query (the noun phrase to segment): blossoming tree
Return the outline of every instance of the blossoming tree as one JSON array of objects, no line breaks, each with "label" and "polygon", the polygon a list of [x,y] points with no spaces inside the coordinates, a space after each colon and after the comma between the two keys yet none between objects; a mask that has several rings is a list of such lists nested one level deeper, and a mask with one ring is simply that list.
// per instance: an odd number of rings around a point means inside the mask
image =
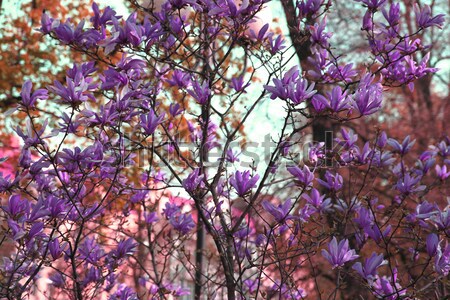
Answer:
[{"label": "blossoming tree", "polygon": [[[125,20],[109,7],[102,10],[94,3],[92,19],[75,24],[42,14],[41,33],[85,54],[90,60],[67,69],[65,82],[56,81],[45,89],[34,89],[31,80],[23,83],[20,103],[15,109],[26,116],[26,126],[15,128],[23,143],[17,173],[0,176],[0,191],[5,201],[1,215],[4,231],[0,243],[14,242],[14,252],[0,264],[0,296],[7,299],[45,298],[52,299],[166,299],[187,296],[197,299],[346,299],[346,283],[359,284],[359,297],[389,299],[444,297],[447,292],[450,267],[450,221],[449,208],[436,205],[443,199],[426,199],[430,191],[442,191],[438,197],[447,198],[445,184],[450,174],[448,170],[450,147],[448,138],[432,146],[418,157],[408,157],[415,142],[411,136],[398,141],[380,131],[363,145],[353,132],[343,129],[333,148],[321,143],[310,143],[307,153],[300,154],[299,146],[308,142],[302,133],[320,120],[329,119],[345,124],[377,113],[382,105],[384,89],[407,85],[437,69],[427,67],[427,56],[416,62],[413,53],[428,48],[418,37],[422,31],[443,25],[444,15],[432,15],[428,7],[416,8],[416,32],[404,35],[399,20],[400,6],[381,0],[360,0],[368,9],[360,23],[369,43],[366,66],[355,69],[334,54],[332,35],[327,29],[327,15],[333,11],[332,3],[319,0],[296,1],[294,9],[301,21],[315,15],[317,23],[299,23],[299,36],[308,47],[308,64],[288,68],[290,46],[266,25],[256,31],[248,30],[255,16],[267,3],[263,1],[247,1],[169,0],[157,13],[133,3],[137,10]],[[242,138],[242,129],[257,113],[263,101],[282,101],[285,116],[268,155],[267,167],[239,163],[246,149],[232,149]],[[50,101],[59,104],[60,121],[53,124],[35,112],[36,106]],[[251,79],[267,72],[262,85]],[[43,285],[40,278],[46,271],[50,275]],[[69,142],[75,135],[79,144]]]}]

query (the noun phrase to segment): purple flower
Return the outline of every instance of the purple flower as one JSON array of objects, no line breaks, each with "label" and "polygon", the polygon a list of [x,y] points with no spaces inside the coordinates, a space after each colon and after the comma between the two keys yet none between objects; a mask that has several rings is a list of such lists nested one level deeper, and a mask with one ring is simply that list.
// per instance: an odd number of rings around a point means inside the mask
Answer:
[{"label": "purple flower", "polygon": [[145,222],[148,224],[152,224],[157,222],[159,219],[157,213],[158,212],[153,212],[149,213],[145,212],[144,215]]},{"label": "purple flower", "polygon": [[120,284],[116,292],[109,297],[108,300],[137,300],[139,299],[135,292],[134,292],[132,288],[129,287],[124,284]]},{"label": "purple flower", "polygon": [[308,295],[307,294],[305,290],[297,286],[293,287],[289,284],[276,280],[270,289],[271,292],[279,295],[281,296],[277,299],[284,299],[295,300],[306,299],[304,298]]},{"label": "purple flower", "polygon": [[416,186],[422,178],[419,176],[413,176],[408,173],[406,173],[403,177],[399,178],[397,183],[395,187],[400,193],[404,194],[408,194],[424,190],[426,187],[423,185]]},{"label": "purple flower", "polygon": [[373,225],[374,219],[373,213],[368,209],[363,206],[362,206],[356,210],[358,214],[358,217],[355,217],[353,220],[358,226],[360,229],[369,228]]},{"label": "purple flower", "polygon": [[174,104],[172,103],[169,108],[169,111],[173,118],[174,117],[175,117],[180,114],[184,111],[178,103]]},{"label": "purple flower", "polygon": [[[406,294],[406,289],[402,289],[402,287],[397,282],[397,270],[395,267],[393,270],[393,278],[391,278],[384,276],[382,278],[378,277],[372,286],[374,290],[374,294],[377,298],[381,298],[387,300],[393,300],[402,299],[401,295],[402,296]],[[395,287],[391,284],[394,283]]]},{"label": "purple flower", "polygon": [[249,279],[244,280],[244,282],[243,282],[246,287],[248,291],[248,293],[253,294],[256,290],[258,286],[259,282],[259,280],[257,279],[254,280],[249,278]]},{"label": "purple flower", "polygon": [[284,140],[286,141],[282,141],[279,146],[281,155],[286,157],[289,153],[290,148],[292,145],[288,142],[290,141]]},{"label": "purple flower", "polygon": [[49,210],[49,216],[53,218],[56,218],[61,216],[67,209],[67,202],[63,199],[55,197],[51,195],[52,196],[45,197],[46,205],[46,206]]},{"label": "purple flower", "polygon": [[234,152],[232,149],[228,149],[226,152],[226,158],[225,156],[226,161],[231,162],[229,163],[239,162],[238,154],[239,156],[239,154]]},{"label": "purple flower", "polygon": [[199,177],[200,169],[195,169],[187,178],[183,180],[182,184],[186,191],[190,193],[192,193],[198,188],[203,186],[203,183],[204,175],[200,175]]},{"label": "purple flower", "polygon": [[164,33],[160,22],[158,22],[152,23],[149,18],[148,16],[145,16],[143,24],[143,28],[144,34],[147,39],[146,46],[146,50],[149,50],[157,39]]},{"label": "purple flower", "polygon": [[340,86],[335,86],[330,94],[330,92],[326,93],[327,97],[322,97],[317,99],[320,101],[326,101],[322,104],[324,105],[328,108],[335,112],[338,112],[345,109],[349,108],[350,106],[349,107],[350,98],[348,97],[346,92],[343,92]]},{"label": "purple flower", "polygon": [[287,170],[296,178],[295,182],[301,185],[306,187],[311,185],[315,177],[314,176],[313,172],[311,172],[308,166],[304,165],[302,170],[297,166],[291,166],[287,167]]},{"label": "purple flower", "polygon": [[143,114],[139,116],[141,121],[140,125],[142,129],[143,128],[146,135],[152,135],[155,131],[158,126],[163,122],[164,118],[164,113],[159,116],[156,116],[155,112],[151,109],[147,114]]},{"label": "purple flower", "polygon": [[244,77],[242,76],[240,76],[236,78],[234,76],[231,80],[231,87],[237,92],[241,92],[241,91],[245,92],[245,88],[247,88],[250,84],[251,83],[246,83],[248,84],[244,85]]},{"label": "purple flower", "polygon": [[325,181],[318,178],[316,179],[319,183],[320,184],[330,190],[337,191],[341,189],[343,185],[343,179],[341,175],[337,174],[334,175],[327,170],[325,176]]},{"label": "purple flower", "polygon": [[320,195],[319,191],[317,189],[313,188],[312,189],[310,195],[306,194],[301,195],[313,208],[314,206],[314,211],[318,212],[320,213],[329,211],[332,207],[330,198],[325,199],[326,195]]},{"label": "purple flower", "polygon": [[133,254],[138,244],[131,238],[128,239],[124,240],[123,240],[119,242],[116,249],[112,250],[112,256],[116,259],[121,259],[127,256],[129,256]]},{"label": "purple flower", "polygon": [[444,230],[448,236],[449,234],[450,236],[450,210],[448,209],[446,210],[441,212],[441,211],[438,212],[431,217],[436,226],[439,230]]},{"label": "purple flower", "polygon": [[47,34],[51,32],[54,26],[54,20],[51,18],[44,12],[41,17],[41,26],[40,30],[43,34]]},{"label": "purple flower", "polygon": [[429,256],[432,257],[435,255],[436,255],[439,244],[439,240],[438,236],[434,233],[431,233],[427,236],[426,241],[426,249]]},{"label": "purple flower", "polygon": [[25,169],[28,169],[31,165],[32,161],[31,156],[31,152],[29,149],[25,148],[23,148],[20,154],[19,161],[19,166]]},{"label": "purple flower", "polygon": [[211,92],[210,88],[209,87],[209,83],[205,80],[201,85],[198,81],[194,81],[192,84],[192,90],[188,90],[188,92],[198,103],[202,105],[206,104],[210,96]]},{"label": "purple flower", "polygon": [[87,92],[95,86],[90,85],[88,81],[87,82],[83,76],[77,76],[73,79],[66,75],[66,83],[67,87],[63,85],[58,81],[54,80],[54,85],[48,87],[48,90],[60,96],[62,100],[57,102],[70,105],[72,107],[78,107],[81,103],[86,102],[90,98],[95,101],[95,97],[91,94]]},{"label": "purple flower", "polygon": [[407,216],[407,220],[411,222],[413,222],[417,219],[422,220],[426,220],[435,215],[439,213],[439,210],[436,204],[429,203],[429,202],[425,200],[425,201],[421,203],[416,206],[415,212],[414,212]]},{"label": "purple flower", "polygon": [[389,224],[383,232],[382,233],[379,227],[375,224],[371,226],[369,226],[364,228],[365,233],[377,243],[379,243],[383,240],[386,240],[387,235],[390,233],[392,226],[390,225]]},{"label": "purple flower", "polygon": [[11,219],[8,219],[7,222],[10,229],[10,235],[13,240],[16,241],[22,238],[26,235],[26,233],[23,226],[25,225],[22,222],[20,225],[15,221]]},{"label": "purple flower", "polygon": [[149,192],[148,190],[137,190],[139,191],[135,191],[135,193],[131,195],[130,200],[133,203],[137,203],[142,201],[146,199],[146,197]]},{"label": "purple flower", "polygon": [[167,79],[166,81],[172,86],[178,86],[179,88],[183,88],[187,87],[190,83],[190,75],[178,69],[174,71],[172,75],[172,79]]},{"label": "purple flower", "polygon": [[191,6],[195,7],[195,5],[197,5],[196,1],[192,0],[169,0],[169,2],[172,6],[173,8],[180,9],[190,4]]},{"label": "purple flower", "polygon": [[332,241],[328,245],[328,251],[322,248],[322,254],[328,261],[332,266],[333,269],[337,267],[341,267],[347,262],[355,259],[359,257],[353,249],[349,249],[348,241],[349,240],[345,239],[337,243],[336,237],[333,237]]},{"label": "purple flower", "polygon": [[324,70],[326,69],[329,64],[328,53],[326,49],[322,49],[318,51],[315,51],[314,55],[311,56],[307,58],[307,62],[312,65],[311,66],[311,70],[308,70],[308,74],[311,78],[316,79],[322,79],[322,75]]},{"label": "purple flower", "polygon": [[53,240],[48,243],[49,252],[54,260],[58,259],[62,254],[64,249],[63,248],[65,247],[61,247],[59,242],[57,238],[54,238]]},{"label": "purple flower", "polygon": [[391,27],[398,25],[400,17],[400,3],[392,3],[389,8],[389,12],[386,11],[384,7],[382,10],[382,13],[385,18],[388,22]]},{"label": "purple flower", "polygon": [[98,6],[95,2],[93,2],[92,7],[94,14],[90,21],[93,23],[94,28],[98,29],[108,24],[111,24],[110,20],[111,22],[112,17],[120,18],[120,16],[116,16],[116,12],[112,9],[109,6],[105,8],[102,15],[100,15],[100,10]]},{"label": "purple flower", "polygon": [[323,149],[325,145],[324,141],[319,143],[311,145],[309,149],[308,150],[308,156],[309,160],[313,163],[316,163],[319,159],[323,159],[324,157],[324,151]]},{"label": "purple flower", "polygon": [[7,214],[8,213],[11,217],[12,218],[16,220],[21,220],[27,218],[30,212],[30,206],[29,202],[25,199],[22,200],[20,195],[11,195],[9,199],[6,207],[3,207],[3,208]]},{"label": "purple flower", "polygon": [[435,259],[435,265],[434,263],[435,270],[438,274],[442,276],[446,276],[449,274],[450,270],[450,245],[446,245],[445,250],[444,248],[443,252],[440,245],[438,245],[436,254]]},{"label": "purple flower", "polygon": [[427,63],[428,63],[430,57],[430,53],[427,53],[421,60],[418,64],[414,59],[413,56],[407,56],[404,58],[404,62],[407,76],[404,81],[405,82],[409,82],[408,86],[409,86],[411,91],[412,91],[414,87],[414,83],[413,81],[419,78],[423,77],[428,74],[437,72],[439,70],[436,68],[431,68],[427,67]]},{"label": "purple flower", "polygon": [[267,201],[263,201],[262,204],[263,208],[273,216],[278,223],[284,223],[285,221],[293,218],[292,216],[288,216],[289,213],[292,208],[292,204],[291,199],[287,199],[283,204],[281,204],[276,207],[271,203]]},{"label": "purple flower", "polygon": [[80,259],[86,261],[84,262],[89,263],[95,265],[96,265],[104,255],[104,251],[96,242],[94,238],[86,238],[84,242],[82,243],[81,244],[78,251],[80,255]]},{"label": "purple flower", "polygon": [[29,216],[28,221],[36,221],[37,219],[44,218],[46,219],[50,214],[52,212],[46,207],[48,204],[48,202],[44,200],[43,201],[43,197],[40,197],[37,203],[33,205],[33,208]]},{"label": "purple flower", "polygon": [[369,10],[373,10],[374,11],[376,10],[383,5],[386,1],[387,0],[355,0],[353,1],[364,3],[362,4],[366,5]]},{"label": "purple flower", "polygon": [[371,31],[373,28],[373,24],[374,26],[372,19],[374,14],[371,10],[367,10],[365,14],[364,13],[362,28],[361,28],[362,30]]},{"label": "purple flower", "polygon": [[4,173],[0,172],[0,193],[3,193],[10,190],[18,183],[20,178],[18,177],[14,178],[14,180],[11,179],[12,176],[10,175],[3,176],[3,174]]},{"label": "purple flower", "polygon": [[87,271],[83,280],[83,285],[85,286],[92,282],[94,282],[98,281],[101,277],[101,268],[92,266],[88,268]]},{"label": "purple flower", "polygon": [[[70,44],[75,39],[74,34],[74,30],[73,25],[66,21],[65,23],[61,23],[53,29],[56,36],[59,40],[65,44]],[[81,27],[77,33],[79,34],[82,29]]]},{"label": "purple flower", "polygon": [[37,219],[44,218],[46,219],[50,214],[50,210],[46,207],[47,203],[44,203],[44,201],[41,196],[36,204],[33,205],[33,209],[31,210],[30,217],[27,219],[30,221],[36,221]]},{"label": "purple flower", "polygon": [[410,140],[410,136],[408,135],[403,141],[401,145],[398,141],[394,140],[396,139],[389,138],[387,142],[394,150],[394,151],[399,153],[402,155],[406,154],[412,147],[415,143],[415,140],[411,141]]},{"label": "purple flower", "polygon": [[43,100],[48,99],[48,95],[47,90],[43,89],[39,89],[32,93],[31,92],[32,86],[32,82],[28,79],[22,86],[21,94],[22,102],[25,107],[33,107],[36,101],[36,100],[40,99]]},{"label": "purple flower", "polygon": [[447,179],[450,175],[450,171],[447,172],[447,167],[448,166],[444,165],[441,167],[440,165],[436,165],[435,169],[436,171],[437,176],[442,180],[443,180]]},{"label": "purple flower", "polygon": [[312,98],[311,100],[311,104],[312,104],[315,111],[319,113],[326,109],[327,105],[325,104],[329,101],[324,96],[319,94],[315,94]]},{"label": "purple flower", "polygon": [[124,28],[123,26],[125,36],[128,42],[132,45],[136,47],[138,47],[141,43],[143,39],[143,35],[144,29],[142,25],[136,23],[136,12],[133,12],[128,18],[125,23]]},{"label": "purple flower", "polygon": [[173,289],[173,292],[174,296],[178,297],[186,295],[190,295],[190,288],[184,287],[177,287]]},{"label": "purple flower", "polygon": [[442,29],[443,25],[445,21],[445,15],[443,14],[439,14],[433,17],[431,15],[431,9],[429,5],[423,5],[425,6],[421,9],[417,3],[415,3],[414,6],[414,10],[416,15],[416,19],[417,25],[421,28],[425,28],[433,26],[436,26]]},{"label": "purple flower", "polygon": [[186,234],[194,228],[195,224],[192,218],[191,214],[182,214],[181,209],[178,205],[167,202],[164,209],[163,208],[163,213],[168,221],[173,227],[176,230],[183,234]]},{"label": "purple flower", "polygon": [[301,208],[297,217],[303,223],[309,222],[308,221],[312,214],[313,214],[318,211],[317,210],[317,209],[308,204]]},{"label": "purple flower", "polygon": [[332,33],[326,33],[325,30],[327,22],[327,18],[325,16],[321,21],[320,23],[315,23],[314,26],[309,26],[309,30],[311,34],[311,35],[310,39],[313,45],[313,46],[318,45],[319,45],[324,48],[329,47],[328,40],[330,37],[331,39]]},{"label": "purple flower", "polygon": [[365,261],[364,266],[359,262],[355,263],[352,268],[358,272],[362,277],[370,282],[371,282],[376,279],[377,272],[376,271],[377,268],[387,263],[387,261],[383,259],[383,254],[381,254],[377,255],[376,253],[372,253],[371,257],[370,258],[366,258]]},{"label": "purple flower", "polygon": [[348,131],[344,128],[342,128],[341,131],[342,139],[337,138],[336,141],[339,145],[341,145],[345,147],[345,149],[349,149],[353,147],[358,140],[358,135],[353,132],[353,130],[348,130]]},{"label": "purple flower", "polygon": [[325,0],[307,0],[305,1],[297,1],[297,5],[296,5],[299,10],[299,19],[303,19],[304,17],[311,16],[311,17],[316,15],[324,1]]},{"label": "purple flower", "polygon": [[283,81],[275,78],[273,80],[274,86],[264,85],[265,90],[271,93],[270,99],[271,98],[272,99],[280,98],[281,100],[285,100],[289,97],[286,86],[283,83]]},{"label": "purple flower", "polygon": [[[253,29],[250,29],[250,37],[255,40],[259,41],[263,41],[267,36],[266,34],[268,29],[269,29],[269,23],[265,23],[259,30],[257,35]],[[233,3],[233,1],[229,0],[226,1],[230,3]],[[257,17],[254,20],[260,19]]]},{"label": "purple flower", "polygon": [[328,82],[343,81],[347,82],[351,82],[353,77],[357,75],[359,73],[354,69],[353,68],[353,64],[351,63],[349,64],[344,65],[346,66],[335,66],[334,64],[330,65],[328,69],[326,74],[328,78],[327,79]]},{"label": "purple flower", "polygon": [[274,78],[273,80],[274,86],[264,85],[264,89],[270,93],[271,93],[270,99],[274,99],[279,98],[282,100],[286,100],[290,96],[289,93],[288,86],[292,86],[297,79],[299,75],[299,72],[298,67],[295,66],[288,70],[284,75],[282,79],[280,79]]},{"label": "purple flower", "polygon": [[370,147],[370,146],[369,142],[366,142],[362,150],[357,146],[355,146],[353,150],[354,154],[355,162],[356,162],[360,164],[365,164],[369,160],[369,156],[372,154],[372,150]]},{"label": "purple flower", "polygon": [[250,171],[243,171],[245,172],[236,171],[234,175],[230,180],[230,184],[234,187],[238,195],[242,197],[250,191],[256,184],[256,183],[259,179],[259,175],[255,175],[252,177],[250,177]]},{"label": "purple flower", "polygon": [[[386,80],[403,84],[407,84],[412,92],[414,88],[414,81],[419,78],[431,73],[434,73],[439,69],[426,67],[430,57],[428,52],[418,64],[412,55],[405,56],[399,51],[393,51],[388,61],[382,58],[378,59],[384,64],[387,64],[387,68],[381,71],[385,79]],[[411,42],[407,39],[398,46],[402,48],[402,52],[407,52],[411,53],[417,51],[420,42],[418,39]]]},{"label": "purple flower", "polygon": [[419,157],[419,160],[424,161],[426,161],[435,157],[437,153],[435,151],[431,150],[426,150],[428,151],[424,151]]},{"label": "purple flower", "polygon": [[269,48],[270,46],[269,52],[273,55],[274,55],[280,50],[284,49],[286,47],[283,45],[285,41],[282,37],[281,35],[278,35],[276,39],[273,39],[273,37],[271,34],[268,38],[269,42]]},{"label": "purple flower", "polygon": [[293,84],[288,85],[288,92],[290,100],[296,105],[301,103],[310,98],[318,92],[314,89],[315,83],[308,84],[308,80],[301,78],[295,82],[295,88]]},{"label": "purple flower", "polygon": [[52,285],[57,288],[61,288],[64,286],[65,282],[65,277],[62,273],[58,272],[56,272],[49,276],[49,280],[50,280]]},{"label": "purple flower", "polygon": [[[435,163],[436,161],[436,159],[432,157],[431,158],[427,158],[424,160],[419,160],[416,162],[417,168],[415,171],[417,175],[422,176],[428,172]],[[444,175],[445,177],[445,173],[441,174],[439,174],[439,173],[438,166],[436,166],[436,169],[438,177],[441,177],[438,175]]]},{"label": "purple flower", "polygon": [[84,46],[88,48],[97,44],[102,38],[101,34],[97,30],[91,29],[87,30],[83,30],[84,25],[85,21],[83,19],[74,29],[73,25],[68,21],[64,22],[66,23],[61,23],[57,26],[52,29],[58,39],[65,44],[73,44],[71,43],[77,44],[80,46]]},{"label": "purple flower", "polygon": [[238,14],[239,15],[244,12],[247,8],[248,7],[248,3],[247,1],[247,5],[242,5],[238,10],[238,8],[234,2],[230,0],[224,0],[226,1],[212,2],[214,1],[207,2],[209,7],[209,15],[212,16],[232,17],[232,19],[239,18]]},{"label": "purple flower", "polygon": [[444,141],[441,141],[436,148],[437,151],[438,149],[440,156],[441,154],[444,158],[450,155],[450,145],[446,145],[448,144]]},{"label": "purple flower", "polygon": [[380,149],[385,147],[385,146],[387,143],[387,136],[385,132],[383,131],[377,139],[376,144]]},{"label": "purple flower", "polygon": [[[128,65],[135,65],[135,67],[130,70],[137,72],[132,74],[137,74],[141,68],[139,65],[140,60],[132,60],[126,65],[121,68],[124,70],[117,71],[116,69],[110,68],[102,73],[104,74],[99,76],[102,82],[101,89],[105,90],[109,90],[124,86],[129,83],[129,78],[127,73],[131,73],[123,69],[123,67],[131,67]],[[137,63],[131,63],[135,61]]]},{"label": "purple flower", "polygon": [[96,113],[92,111],[83,111],[83,113],[87,118],[89,122],[88,124],[91,126],[97,125],[106,126],[112,126],[116,125],[117,120],[119,116],[119,113],[118,113],[113,105],[109,105],[105,106],[101,105],[98,113]]},{"label": "purple flower", "polygon": [[361,80],[355,93],[353,97],[353,107],[362,115],[369,115],[374,113],[380,109],[382,104],[383,96],[383,89],[381,83],[377,82],[372,84],[373,78],[370,74],[366,74]]},{"label": "purple flower", "polygon": [[[181,211],[179,206],[170,202],[168,202],[165,204],[165,208],[163,209],[163,213],[167,219],[169,219],[180,212]],[[171,201],[173,200],[171,199],[170,199]]]},{"label": "purple flower", "polygon": [[117,279],[117,275],[114,273],[112,272],[106,276],[106,284],[105,289],[108,293],[115,285],[115,283]]},{"label": "purple flower", "polygon": [[36,240],[48,237],[43,233],[44,226],[44,222],[39,222],[33,224],[28,232],[26,242],[27,248],[30,249],[36,247]]},{"label": "purple flower", "polygon": [[44,161],[46,160],[42,157],[36,162],[35,162],[30,166],[29,170],[30,174],[35,175],[40,174],[38,173],[44,172],[42,171],[51,165],[52,164],[48,161]]},{"label": "purple flower", "polygon": [[169,223],[173,226],[175,230],[179,231],[180,233],[184,235],[188,233],[195,227],[195,223],[194,222],[191,214],[177,214],[179,215],[175,215],[170,218],[169,219]]}]

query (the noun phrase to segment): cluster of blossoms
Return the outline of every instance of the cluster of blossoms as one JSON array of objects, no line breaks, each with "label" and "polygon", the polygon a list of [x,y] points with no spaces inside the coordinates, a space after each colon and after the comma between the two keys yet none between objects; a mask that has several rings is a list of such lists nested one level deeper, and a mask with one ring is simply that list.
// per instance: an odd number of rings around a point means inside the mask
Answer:
[{"label": "cluster of blossoms", "polygon": [[[296,66],[285,72],[281,58],[286,54],[282,37],[269,31],[269,25],[249,31],[256,13],[263,8],[265,1],[245,1],[239,5],[231,1],[170,0],[157,12],[145,13],[143,6],[124,20],[108,7],[101,11],[95,2],[89,28],[84,20],[78,24],[53,19],[44,12],[40,32],[86,54],[94,60],[76,64],[66,72],[65,81],[34,91],[30,80],[23,84],[20,103],[15,109],[26,115],[26,126],[14,129],[23,142],[16,174],[0,174],[1,218],[6,230],[0,242],[12,249],[0,264],[0,298],[22,299],[44,290],[36,297],[60,293],[66,299],[163,299],[191,294],[195,297],[236,299],[259,298],[300,299],[322,295],[325,278],[337,279],[329,297],[344,290],[343,282],[352,274],[360,288],[356,291],[383,299],[399,299],[428,293],[444,281],[450,270],[450,209],[434,191],[448,184],[450,157],[450,139],[446,137],[416,157],[412,151],[415,142],[409,136],[400,142],[381,132],[362,146],[356,133],[343,128],[332,149],[325,149],[325,143],[314,144],[301,162],[292,157],[296,144],[302,142],[295,120],[301,117],[308,126],[321,118],[339,119],[342,123],[376,113],[382,106],[384,87],[407,84],[437,70],[427,67],[427,56],[415,63],[413,54],[425,47],[420,40],[411,40],[428,27],[443,25],[443,15],[432,16],[428,7],[416,8],[417,32],[409,37],[400,35],[400,6],[382,1],[361,1],[368,8],[363,23],[375,63],[361,76],[351,64],[341,64],[332,51],[331,33],[326,32],[328,5],[322,0],[297,1],[296,10],[304,23],[311,54],[307,59],[312,68],[301,72]],[[266,170],[252,164],[242,171],[238,168],[239,154],[230,148],[231,141],[240,139],[244,123],[267,97],[282,100],[286,110],[285,122]],[[237,67],[230,67],[233,55],[243,51],[247,54],[255,69],[270,65],[276,71],[269,75],[259,98],[245,98],[246,90],[255,87],[253,74],[231,74]],[[58,121],[43,119],[38,110],[50,100],[56,102]],[[209,157],[213,151],[220,151],[220,157],[213,165]],[[373,21],[380,11],[388,23]],[[243,113],[238,104],[240,100],[250,103]],[[44,284],[40,278],[45,273],[48,279]]]}]

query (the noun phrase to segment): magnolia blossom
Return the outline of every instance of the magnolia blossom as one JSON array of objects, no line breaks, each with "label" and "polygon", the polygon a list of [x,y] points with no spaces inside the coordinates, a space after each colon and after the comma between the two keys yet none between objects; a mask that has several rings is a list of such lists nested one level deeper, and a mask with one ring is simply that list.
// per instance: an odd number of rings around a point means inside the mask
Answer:
[{"label": "magnolia blossom", "polygon": [[289,216],[289,212],[293,209],[291,199],[287,199],[284,203],[277,206],[277,207],[273,205],[273,204],[267,201],[263,201],[262,205],[264,209],[270,213],[275,219],[278,222],[284,222],[287,220],[292,218],[292,216]]},{"label": "magnolia blossom", "polygon": [[375,279],[376,279],[377,272],[377,268],[385,264],[387,264],[387,261],[383,259],[383,254],[381,254],[377,255],[376,253],[372,253],[371,258],[366,258],[363,266],[360,262],[355,263],[352,268],[357,271],[359,275],[370,282],[371,282]]},{"label": "magnolia blossom", "polygon": [[259,175],[250,176],[250,171],[243,171],[245,172],[236,171],[234,175],[230,180],[230,184],[234,187],[238,195],[242,197],[248,193],[256,184],[256,183],[259,179]]},{"label": "magnolia blossom", "polygon": [[332,266],[333,269],[337,267],[341,267],[347,262],[355,259],[359,257],[353,249],[349,249],[348,240],[346,239],[342,240],[338,243],[336,237],[334,237],[329,244],[328,242],[328,251],[322,248],[322,254],[328,261]]}]

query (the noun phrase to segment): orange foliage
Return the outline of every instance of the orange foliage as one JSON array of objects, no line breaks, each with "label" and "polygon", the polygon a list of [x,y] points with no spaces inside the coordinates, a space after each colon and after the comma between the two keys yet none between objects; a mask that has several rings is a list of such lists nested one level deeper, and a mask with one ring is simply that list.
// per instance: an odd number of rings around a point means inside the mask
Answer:
[{"label": "orange foliage", "polygon": [[[72,4],[64,5],[61,1],[45,0],[35,0],[23,4],[17,17],[13,18],[10,14],[6,13],[0,26],[1,30],[0,39],[0,93],[1,97],[0,108],[7,108],[18,100],[19,90],[22,84],[26,79],[31,78],[39,86],[52,83],[54,79],[59,78],[64,66],[68,64],[66,57],[70,57],[72,61],[81,58],[80,54],[73,53],[67,48],[65,49],[51,41],[43,41],[42,34],[36,30],[40,25],[40,19],[43,11],[48,11],[53,17],[78,19],[79,20],[88,16],[89,12],[90,1],[80,1],[76,7]],[[40,74],[40,78],[34,78],[32,74]]]}]

